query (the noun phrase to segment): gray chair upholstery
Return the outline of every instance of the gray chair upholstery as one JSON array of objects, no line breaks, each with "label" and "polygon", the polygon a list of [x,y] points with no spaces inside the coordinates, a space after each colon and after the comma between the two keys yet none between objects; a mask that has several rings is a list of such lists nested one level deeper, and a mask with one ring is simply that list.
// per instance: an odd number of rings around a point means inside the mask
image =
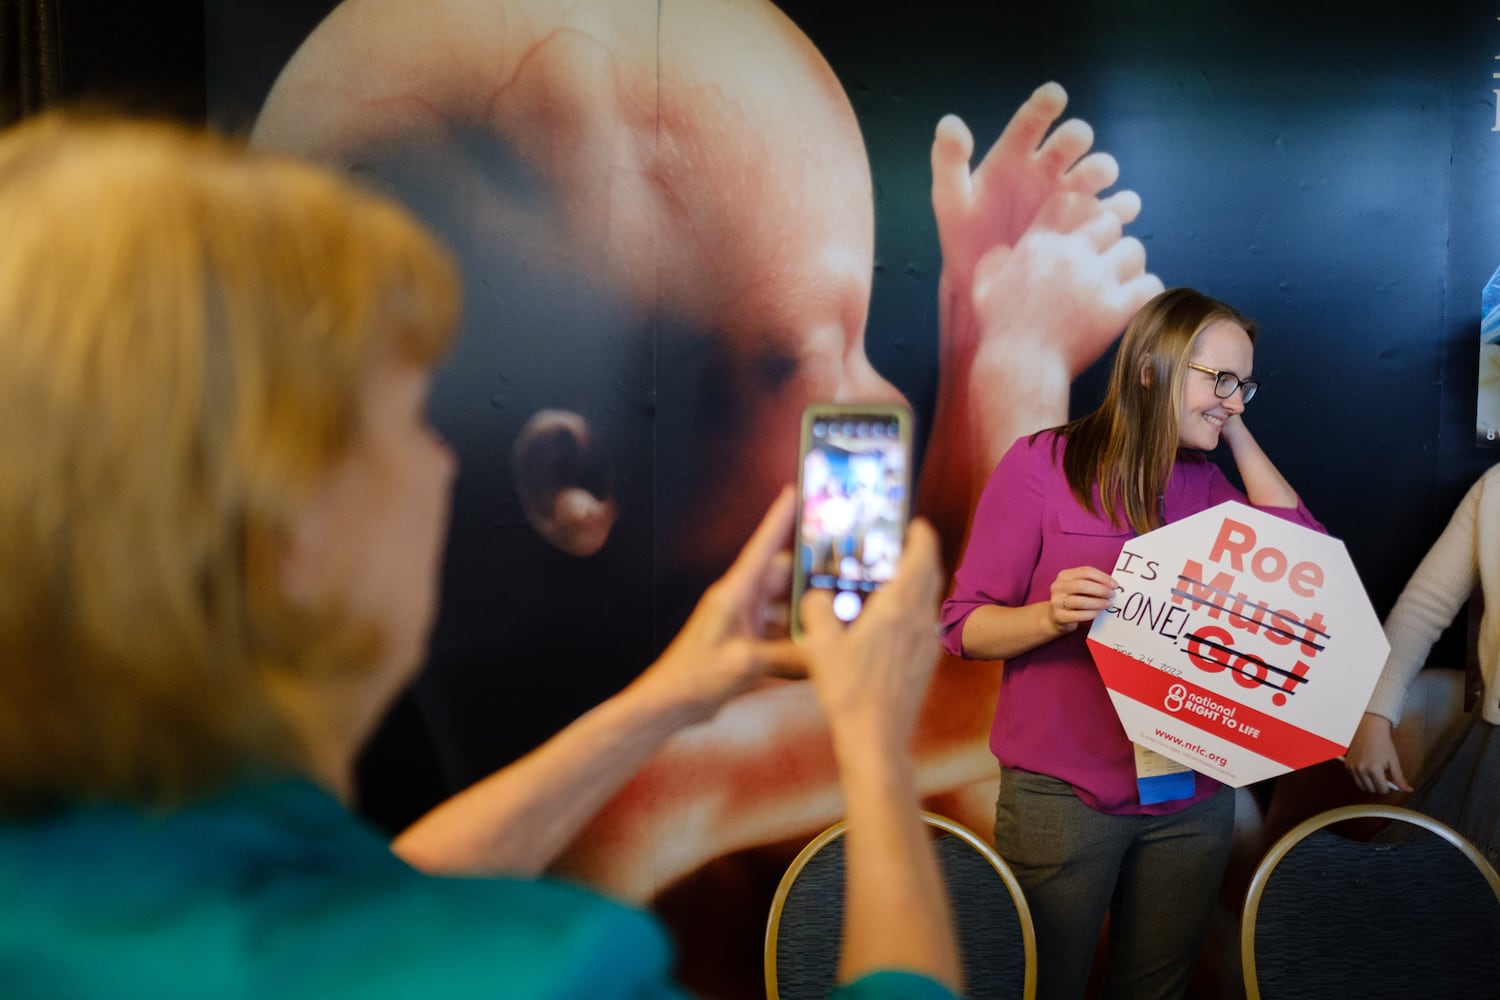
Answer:
[{"label": "gray chair upholstery", "polygon": [[[962,825],[928,812],[922,816],[933,832],[935,849],[953,911],[966,985],[966,998],[1032,998],[1035,990],[1035,939],[1031,917],[1020,888],[1008,866],[992,847]],[[835,986],[841,937],[845,870],[843,840],[846,824],[839,821],[810,842],[792,862],[777,889],[768,922],[765,945],[766,988],[769,1000],[823,1000]]]},{"label": "gray chair upholstery", "polygon": [[[1320,813],[1289,831],[1260,862],[1247,893],[1241,929],[1242,966],[1248,1000],[1299,998],[1467,998],[1500,996],[1500,877],[1473,845],[1446,825],[1408,809],[1370,804],[1347,806]],[[1328,828],[1334,823],[1375,816],[1397,823],[1374,840],[1349,839]]]}]

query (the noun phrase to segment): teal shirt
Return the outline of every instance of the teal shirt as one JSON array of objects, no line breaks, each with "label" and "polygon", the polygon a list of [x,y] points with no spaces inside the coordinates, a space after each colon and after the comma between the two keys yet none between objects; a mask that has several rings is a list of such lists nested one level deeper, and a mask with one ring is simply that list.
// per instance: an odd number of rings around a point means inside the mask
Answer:
[{"label": "teal shirt", "polygon": [[[570,885],[548,880],[438,878],[419,873],[391,853],[383,837],[354,818],[330,795],[306,781],[286,780],[243,787],[187,808],[156,814],[119,806],[77,808],[39,820],[0,825],[0,993],[9,998],[183,998],[492,997],[521,998],[680,997],[671,979],[671,949],[662,926],[649,914]],[[952,996],[928,980],[896,972],[872,975],[839,991],[846,1000]]]}]

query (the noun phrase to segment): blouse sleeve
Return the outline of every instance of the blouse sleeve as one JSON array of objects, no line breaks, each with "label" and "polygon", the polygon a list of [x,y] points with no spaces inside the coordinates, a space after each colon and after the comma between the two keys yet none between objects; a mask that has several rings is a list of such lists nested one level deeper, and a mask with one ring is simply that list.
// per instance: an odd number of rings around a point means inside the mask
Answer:
[{"label": "blouse sleeve", "polygon": [[1024,604],[1041,549],[1044,490],[1042,472],[1051,462],[1052,438],[1045,436],[1034,441],[1022,437],[1006,453],[986,483],[977,506],[966,547],[955,577],[953,592],[943,606],[941,618],[942,642],[953,655],[965,656],[962,646],[963,623],[976,608],[990,604],[1014,607]]}]

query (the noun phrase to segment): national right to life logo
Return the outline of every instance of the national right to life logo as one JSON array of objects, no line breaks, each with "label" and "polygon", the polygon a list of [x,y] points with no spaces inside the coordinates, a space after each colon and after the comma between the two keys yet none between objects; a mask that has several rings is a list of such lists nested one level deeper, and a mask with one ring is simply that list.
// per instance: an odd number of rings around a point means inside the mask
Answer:
[{"label": "national right to life logo", "polygon": [[1163,703],[1166,710],[1173,713],[1178,712],[1184,705],[1188,691],[1183,684],[1173,684],[1168,690]]}]

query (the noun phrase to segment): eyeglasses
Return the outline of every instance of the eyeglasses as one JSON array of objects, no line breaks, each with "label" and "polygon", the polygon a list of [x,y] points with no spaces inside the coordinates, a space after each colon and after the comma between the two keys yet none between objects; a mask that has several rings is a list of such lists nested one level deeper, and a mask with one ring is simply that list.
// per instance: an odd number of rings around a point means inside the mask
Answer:
[{"label": "eyeglasses", "polygon": [[1193,362],[1186,362],[1187,367],[1204,373],[1213,377],[1215,381],[1214,392],[1217,398],[1228,399],[1238,388],[1242,394],[1242,402],[1247,403],[1254,397],[1259,386],[1257,381],[1249,379],[1241,379],[1230,372],[1218,370]]}]

